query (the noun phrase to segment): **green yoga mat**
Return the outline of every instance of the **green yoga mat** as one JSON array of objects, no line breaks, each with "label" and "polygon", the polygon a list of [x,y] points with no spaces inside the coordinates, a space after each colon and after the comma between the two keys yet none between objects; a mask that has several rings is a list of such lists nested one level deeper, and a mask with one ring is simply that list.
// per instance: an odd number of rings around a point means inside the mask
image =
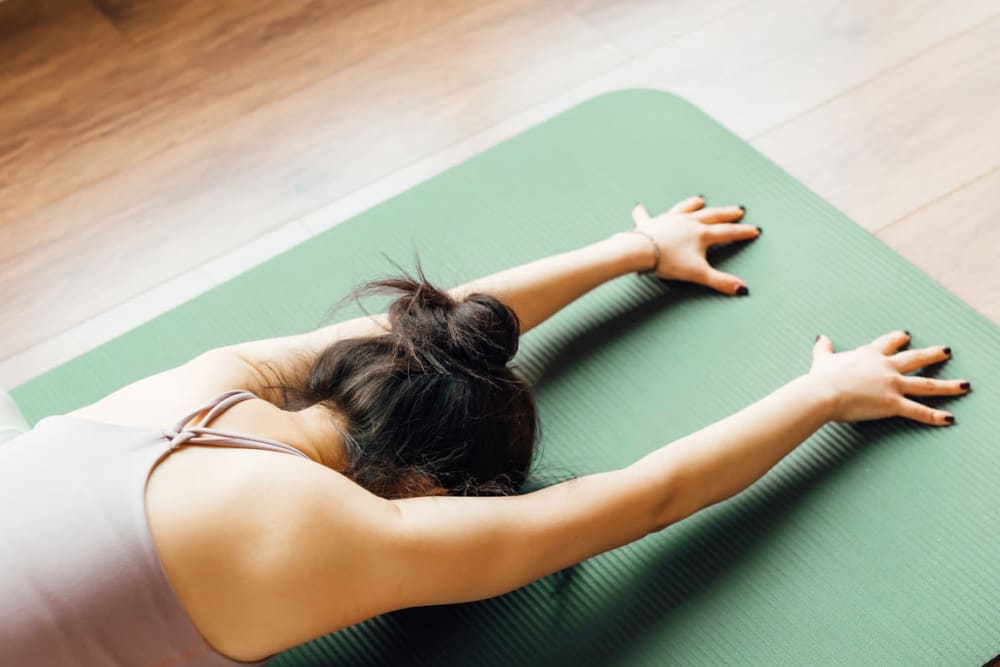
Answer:
[{"label": "green yoga mat", "polygon": [[825,427],[749,491],[653,536],[488,602],[394,612],[280,655],[274,665],[717,665],[978,665],[1000,650],[1000,449],[997,445],[1000,330],[702,112],[668,93],[635,90],[596,97],[286,252],[144,325],[18,388],[12,393],[32,421],[85,404],[133,380],[176,364],[212,346],[311,329],[352,285],[393,270],[384,255],[410,267],[415,246],[431,280],[451,284],[590,242],[630,225],[629,209],[638,200],[656,212],[691,194],[704,193],[711,204],[743,203],[748,221],[766,230],[758,241],[718,256],[720,266],[745,278],[752,292],[748,298],[728,298],[698,287],[627,276],[595,291],[525,337],[519,363],[538,388],[543,430],[539,479],[555,479],[623,466],[655,448],[732,413],[808,369],[814,334],[827,333],[842,350],[900,326],[913,332],[915,346],[948,343],[955,355],[938,373],[972,379],[975,393],[946,404],[958,416],[955,427],[930,428],[897,420]]}]

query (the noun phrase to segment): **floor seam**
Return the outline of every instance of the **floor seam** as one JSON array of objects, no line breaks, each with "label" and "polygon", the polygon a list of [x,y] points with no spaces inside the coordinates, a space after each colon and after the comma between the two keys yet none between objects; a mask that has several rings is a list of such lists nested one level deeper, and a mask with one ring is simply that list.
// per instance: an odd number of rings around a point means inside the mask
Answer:
[{"label": "floor seam", "polygon": [[746,139],[749,142],[754,142],[775,131],[869,84],[885,75],[895,71],[919,59],[929,53],[956,39],[982,28],[991,22],[1000,18],[1000,11],[977,23],[977,24],[948,36],[905,58],[879,71],[819,102],[786,118]]},{"label": "floor seam", "polygon": [[889,228],[901,222],[923,210],[936,204],[960,191],[977,183],[991,176],[1000,170],[1000,164],[998,164],[950,189],[914,208],[882,226],[870,231],[873,235],[877,235]]}]

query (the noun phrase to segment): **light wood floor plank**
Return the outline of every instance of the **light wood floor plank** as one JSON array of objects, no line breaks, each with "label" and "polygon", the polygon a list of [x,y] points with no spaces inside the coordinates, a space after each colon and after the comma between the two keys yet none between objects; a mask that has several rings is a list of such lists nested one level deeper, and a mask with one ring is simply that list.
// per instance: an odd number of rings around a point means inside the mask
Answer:
[{"label": "light wood floor plank", "polygon": [[1000,167],[965,186],[881,229],[876,236],[965,301],[1000,325],[1000,227],[998,223],[997,204],[1000,200]]},{"label": "light wood floor plank", "polygon": [[825,104],[757,138],[753,144],[869,230],[876,231],[946,193],[957,188],[1000,164],[1000,133],[996,132],[1000,109],[1000,26],[999,16]]},{"label": "light wood floor plank", "polygon": [[[942,3],[935,0],[817,0],[809,3],[792,0],[760,0],[744,5],[724,17],[640,57],[607,77],[608,85],[641,85],[665,89],[687,98],[741,136],[751,138],[848,90],[952,37],[973,29],[1000,11],[996,0],[974,0],[958,3]],[[902,107],[894,111],[896,117],[909,118],[908,110]],[[927,76],[948,77],[936,69]]]},{"label": "light wood floor plank", "polygon": [[567,4],[606,35],[618,48],[631,55],[637,55],[670,43],[678,38],[695,31],[731,13],[737,8],[755,0],[673,0],[666,2],[643,0],[567,0]]}]

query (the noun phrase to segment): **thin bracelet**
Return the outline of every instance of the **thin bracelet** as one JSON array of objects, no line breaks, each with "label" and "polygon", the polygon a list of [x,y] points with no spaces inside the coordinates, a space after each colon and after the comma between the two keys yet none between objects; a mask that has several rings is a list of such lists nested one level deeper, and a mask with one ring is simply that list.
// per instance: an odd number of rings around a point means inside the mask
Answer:
[{"label": "thin bracelet", "polygon": [[661,257],[661,253],[659,245],[651,235],[637,228],[625,230],[625,231],[642,235],[643,236],[650,240],[654,248],[654,263],[651,269],[637,271],[636,275],[647,275],[655,273],[659,266]]}]

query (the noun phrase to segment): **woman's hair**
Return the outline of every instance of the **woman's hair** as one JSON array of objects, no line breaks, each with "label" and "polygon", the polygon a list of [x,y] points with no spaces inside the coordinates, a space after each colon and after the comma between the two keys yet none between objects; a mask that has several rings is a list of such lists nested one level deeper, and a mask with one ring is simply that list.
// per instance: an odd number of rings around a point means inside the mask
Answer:
[{"label": "woman's hair", "polygon": [[391,331],[378,336],[340,340],[327,347],[312,364],[299,395],[307,404],[325,403],[339,416],[347,454],[347,476],[374,493],[391,498],[424,495],[441,486],[449,495],[505,495],[519,492],[531,467],[538,424],[534,398],[530,386],[509,365],[518,348],[520,325],[516,313],[494,296],[476,292],[459,300],[430,284],[418,266],[417,278],[405,276],[370,282],[355,293],[355,297],[376,292],[398,294],[387,311]]}]

